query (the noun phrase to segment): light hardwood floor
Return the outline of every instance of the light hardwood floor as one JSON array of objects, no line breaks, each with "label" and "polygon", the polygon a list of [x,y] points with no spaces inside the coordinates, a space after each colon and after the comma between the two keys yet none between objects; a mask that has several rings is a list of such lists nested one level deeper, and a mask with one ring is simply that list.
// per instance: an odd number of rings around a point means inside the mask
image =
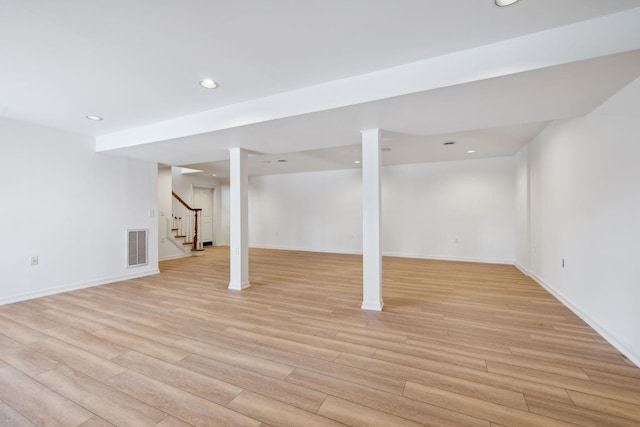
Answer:
[{"label": "light hardwood floor", "polygon": [[228,248],[211,248],[204,257],[162,262],[160,275],[81,290],[0,307],[0,426],[89,426],[288,425],[293,426],[336,425],[377,426],[431,425],[438,426],[543,426],[572,425],[595,426],[640,425],[640,370],[538,285],[511,266],[390,258],[384,258],[384,312],[361,311],[361,256],[261,250],[251,250],[250,288],[241,292],[228,291]]}]

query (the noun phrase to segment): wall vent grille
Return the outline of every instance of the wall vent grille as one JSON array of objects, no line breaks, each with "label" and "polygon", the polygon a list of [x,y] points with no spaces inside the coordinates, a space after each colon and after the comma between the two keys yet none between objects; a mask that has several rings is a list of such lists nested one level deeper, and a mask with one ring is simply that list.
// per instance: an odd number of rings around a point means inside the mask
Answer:
[{"label": "wall vent grille", "polygon": [[137,230],[127,230],[128,240],[128,267],[132,267],[144,265],[147,265],[148,261],[148,230],[144,229]]}]

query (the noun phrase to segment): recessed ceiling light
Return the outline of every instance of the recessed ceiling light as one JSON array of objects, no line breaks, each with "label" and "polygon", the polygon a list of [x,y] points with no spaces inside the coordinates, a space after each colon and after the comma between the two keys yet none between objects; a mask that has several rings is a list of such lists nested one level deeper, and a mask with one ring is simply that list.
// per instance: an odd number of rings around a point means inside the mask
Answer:
[{"label": "recessed ceiling light", "polygon": [[455,143],[455,141],[446,141],[448,142],[444,142],[443,145],[447,146],[448,145],[454,145]]},{"label": "recessed ceiling light", "polygon": [[199,83],[203,88],[210,89],[214,89],[218,87],[218,83],[210,79],[204,79],[199,82]]},{"label": "recessed ceiling light", "polygon": [[94,121],[102,121],[103,119],[102,117],[95,115],[86,115],[85,118]]},{"label": "recessed ceiling light", "polygon": [[467,152],[468,154],[472,154],[476,152],[476,150],[468,150]]},{"label": "recessed ceiling light", "polygon": [[356,160],[352,163],[356,164],[360,164],[362,162],[360,160]]},{"label": "recessed ceiling light", "polygon": [[212,177],[216,177],[218,175],[214,173],[213,172]]},{"label": "recessed ceiling light", "polygon": [[495,4],[500,7],[504,7],[509,6],[515,3],[520,0],[495,0]]}]

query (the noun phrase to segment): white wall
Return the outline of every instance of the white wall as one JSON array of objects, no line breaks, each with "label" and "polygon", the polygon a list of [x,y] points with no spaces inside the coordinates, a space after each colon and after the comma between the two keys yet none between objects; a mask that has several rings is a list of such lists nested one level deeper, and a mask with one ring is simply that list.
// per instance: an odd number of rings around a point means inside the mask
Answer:
[{"label": "white wall", "polygon": [[383,167],[383,253],[401,256],[506,263],[513,263],[515,226],[514,175],[514,159],[510,157],[495,158]]},{"label": "white wall", "polygon": [[172,185],[172,191],[179,195],[183,200],[189,204],[192,204],[193,200],[193,187],[216,188],[220,186],[219,182],[216,178],[204,176],[196,174],[181,174],[181,167],[177,167],[171,167]]},{"label": "white wall", "polygon": [[181,174],[181,167],[171,166],[172,185],[171,190],[177,194],[187,203],[191,203],[193,196],[193,187],[192,178],[190,174]]},{"label": "white wall", "polygon": [[516,229],[515,238],[515,251],[514,255],[515,265],[525,272],[529,269],[530,255],[529,248],[530,232],[529,216],[530,206],[530,192],[529,185],[530,181],[529,162],[529,146],[527,145],[520,150],[515,157],[516,168],[515,179],[515,199],[516,219],[515,223]]},{"label": "white wall", "polygon": [[[383,253],[389,255],[495,262],[513,262],[515,222],[514,199],[514,158],[498,158],[384,167],[382,171],[383,236],[382,243]],[[362,253],[361,172],[358,168],[349,170],[251,177],[249,189],[249,240],[251,246],[345,253]]]},{"label": "white wall", "polygon": [[249,246],[325,252],[362,253],[362,208],[361,171],[357,169],[335,171],[302,173],[251,177],[249,185]]},{"label": "white wall", "polygon": [[531,142],[529,147],[531,223],[530,264],[525,266],[533,276],[638,365],[640,362],[640,264],[637,259],[640,254],[640,147],[640,80],[639,78],[586,117],[553,123]]},{"label": "white wall", "polygon": [[[0,149],[2,156],[0,179],[2,186],[2,208],[0,214],[2,237],[0,244],[0,304],[83,287],[155,273],[158,267],[157,242],[157,165],[95,153],[92,138],[16,121],[0,119]],[[149,265],[142,267],[126,268],[126,229],[149,228]],[[33,267],[29,265],[30,256],[39,256],[39,265]]]}]

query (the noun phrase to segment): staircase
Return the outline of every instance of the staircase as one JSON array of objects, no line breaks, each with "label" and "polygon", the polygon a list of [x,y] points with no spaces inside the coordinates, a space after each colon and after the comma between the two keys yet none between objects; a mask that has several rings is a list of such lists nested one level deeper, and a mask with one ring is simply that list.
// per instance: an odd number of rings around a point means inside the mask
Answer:
[{"label": "staircase", "polygon": [[172,216],[169,220],[170,234],[171,238],[176,245],[181,245],[186,254],[190,254],[193,256],[202,256],[205,252],[201,239],[198,238],[198,229],[201,228],[201,208],[192,208],[181,198],[174,192],[172,192],[173,199],[172,204]]}]

